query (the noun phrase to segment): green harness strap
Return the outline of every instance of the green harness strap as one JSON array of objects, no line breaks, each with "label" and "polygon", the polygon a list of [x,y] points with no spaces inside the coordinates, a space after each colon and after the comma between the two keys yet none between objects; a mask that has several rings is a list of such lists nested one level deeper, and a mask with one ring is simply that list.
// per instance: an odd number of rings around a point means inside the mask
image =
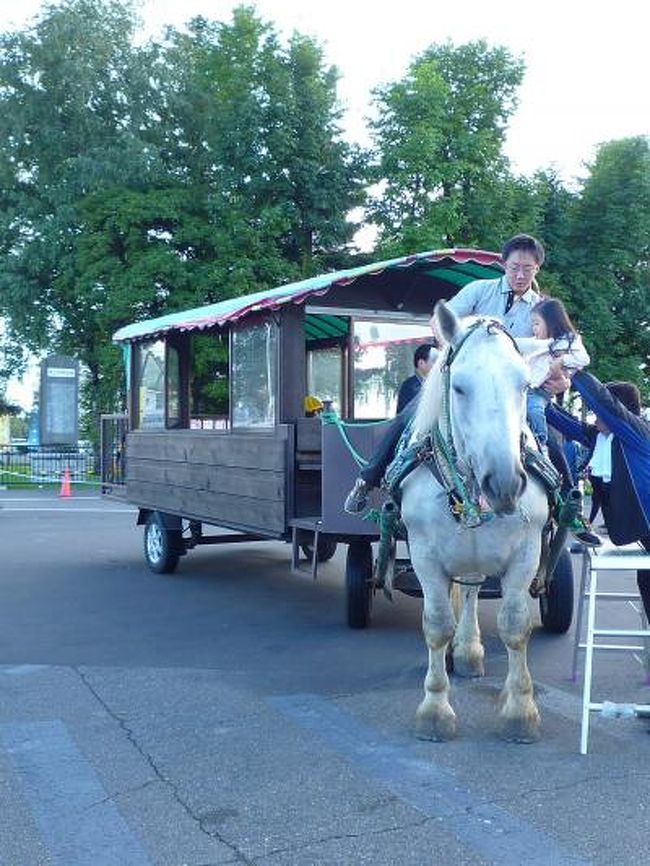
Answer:
[{"label": "green harness strap", "polygon": [[332,425],[336,427],[341,437],[349,452],[359,467],[362,468],[366,466],[368,462],[355,448],[351,442],[346,432],[346,427],[364,427],[387,423],[385,421],[373,422],[343,422],[335,412],[331,410],[326,412],[321,412],[321,423],[324,425]]}]

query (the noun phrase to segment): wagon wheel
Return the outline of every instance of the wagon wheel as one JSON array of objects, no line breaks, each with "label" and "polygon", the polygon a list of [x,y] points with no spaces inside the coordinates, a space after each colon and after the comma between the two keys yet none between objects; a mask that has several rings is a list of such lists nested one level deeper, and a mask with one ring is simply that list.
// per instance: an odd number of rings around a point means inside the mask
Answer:
[{"label": "wagon wheel", "polygon": [[572,563],[569,552],[565,548],[560,554],[553,573],[553,577],[545,593],[541,595],[539,599],[541,620],[544,630],[550,633],[563,634],[569,630],[572,621],[574,602],[574,584]]},{"label": "wagon wheel", "polygon": [[369,541],[354,541],[348,545],[346,564],[346,600],[347,622],[350,628],[357,629],[366,628],[370,623],[372,598],[373,558],[371,545]]},{"label": "wagon wheel", "polygon": [[159,515],[154,512],[148,516],[144,529],[144,555],[148,566],[153,572],[161,574],[173,572],[176,568],[180,557],[182,541],[181,531],[175,530],[170,530],[165,527]]},{"label": "wagon wheel", "polygon": [[[317,561],[320,563],[328,562],[335,554],[337,547],[337,543],[333,539],[326,536],[320,535],[318,540],[317,549]],[[308,560],[312,561],[314,550],[313,544],[305,543],[300,545],[303,553]]]}]

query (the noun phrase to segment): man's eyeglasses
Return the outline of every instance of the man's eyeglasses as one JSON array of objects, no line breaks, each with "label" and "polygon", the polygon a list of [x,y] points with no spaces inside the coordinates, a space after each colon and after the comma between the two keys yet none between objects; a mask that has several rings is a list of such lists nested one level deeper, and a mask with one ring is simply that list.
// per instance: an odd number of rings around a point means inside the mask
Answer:
[{"label": "man's eyeglasses", "polygon": [[515,274],[521,272],[525,276],[530,276],[534,274],[537,268],[533,265],[526,265],[524,266],[520,265],[510,264],[506,266],[506,271]]}]

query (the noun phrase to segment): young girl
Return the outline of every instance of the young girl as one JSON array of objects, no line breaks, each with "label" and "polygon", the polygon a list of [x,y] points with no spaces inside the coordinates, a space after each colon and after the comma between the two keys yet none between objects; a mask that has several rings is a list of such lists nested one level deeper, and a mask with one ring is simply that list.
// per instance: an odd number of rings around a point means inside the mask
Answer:
[{"label": "young girl", "polygon": [[[544,383],[552,375],[562,371],[574,373],[589,364],[590,358],[562,302],[557,299],[545,299],[535,305],[531,313],[531,322],[534,338],[524,338],[516,341],[525,356],[531,372],[531,383],[527,398],[527,420],[541,450],[548,456],[548,430],[545,411],[552,395],[544,389]],[[602,541],[579,513],[568,525],[575,537],[587,546],[598,546]],[[572,479],[565,478],[562,491],[565,496],[570,489]],[[560,455],[555,455],[554,464]]]},{"label": "young girl", "polygon": [[517,342],[529,365],[531,376],[531,383],[527,400],[527,419],[533,433],[541,449],[545,452],[548,440],[548,431],[545,414],[546,407],[552,395],[544,389],[543,384],[560,364],[563,369],[572,373],[588,365],[590,358],[562,302],[558,299],[548,298],[536,304],[531,313],[531,322],[534,338],[519,338]]}]

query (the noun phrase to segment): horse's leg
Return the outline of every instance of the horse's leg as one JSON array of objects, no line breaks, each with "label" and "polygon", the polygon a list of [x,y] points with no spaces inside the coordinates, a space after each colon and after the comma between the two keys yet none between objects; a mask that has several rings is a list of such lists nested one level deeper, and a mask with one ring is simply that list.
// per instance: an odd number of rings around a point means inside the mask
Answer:
[{"label": "horse's leg", "polygon": [[531,617],[528,607],[526,590],[519,579],[514,586],[510,577],[504,577],[502,581],[503,601],[497,620],[500,635],[507,649],[508,657],[508,673],[500,698],[500,714],[501,734],[506,740],[525,743],[536,742],[540,736],[540,716],[533,694],[533,683],[527,665],[527,646],[531,631]]},{"label": "horse's leg", "polygon": [[452,643],[453,649],[453,665],[454,673],[462,677],[479,677],[484,675],[484,649],[482,644],[478,619],[478,587],[472,587],[464,585],[452,584],[454,588],[453,595],[460,595],[461,604],[460,611],[457,615],[457,623]]},{"label": "horse's leg", "polygon": [[424,602],[423,617],[423,632],[428,649],[429,661],[424,684],[425,695],[416,712],[416,734],[419,738],[437,741],[449,740],[456,735],[457,727],[456,716],[449,702],[449,681],[446,670],[445,659],[446,650],[454,632],[454,620],[446,579],[440,577],[423,581]]}]

